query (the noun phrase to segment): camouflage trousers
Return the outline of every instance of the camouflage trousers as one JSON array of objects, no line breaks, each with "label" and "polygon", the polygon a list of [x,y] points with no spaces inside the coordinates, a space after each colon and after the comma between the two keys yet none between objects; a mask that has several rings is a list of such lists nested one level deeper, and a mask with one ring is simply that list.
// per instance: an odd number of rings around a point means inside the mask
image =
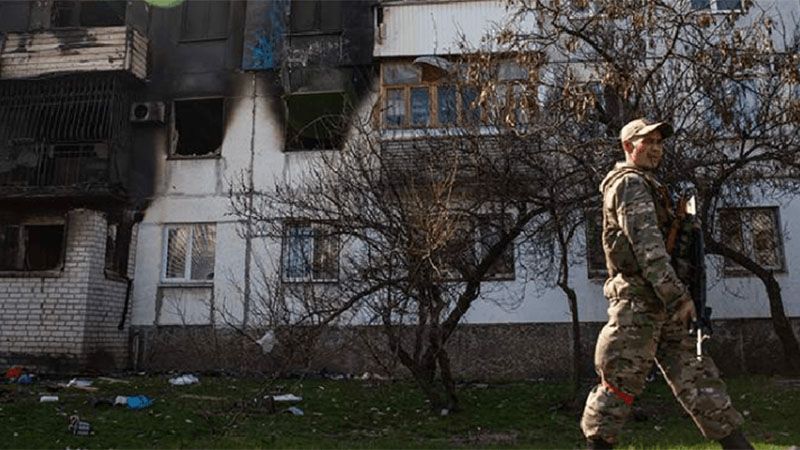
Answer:
[{"label": "camouflage trousers", "polygon": [[657,363],[675,396],[706,438],[716,440],[724,438],[743,423],[743,418],[733,407],[724,382],[720,379],[718,370],[710,357],[704,355],[699,361],[695,354],[695,338],[687,332],[682,323],[670,319],[661,301],[654,298],[636,298],[632,299],[611,299],[608,311],[609,320],[600,333],[595,353],[595,365],[602,382],[593,388],[587,399],[581,422],[582,431],[587,438],[601,438],[611,443],[616,443],[617,437],[631,410],[633,401],[644,390],[646,377],[652,366],[653,360]]}]

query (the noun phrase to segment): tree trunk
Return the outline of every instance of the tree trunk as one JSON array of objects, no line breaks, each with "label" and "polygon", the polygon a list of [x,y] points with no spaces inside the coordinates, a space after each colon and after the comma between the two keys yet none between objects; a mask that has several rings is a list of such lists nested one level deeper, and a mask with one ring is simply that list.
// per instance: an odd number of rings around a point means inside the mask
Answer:
[{"label": "tree trunk", "polygon": [[571,315],[572,331],[572,348],[573,352],[571,381],[572,383],[572,396],[576,397],[580,390],[580,382],[582,374],[581,366],[582,358],[582,353],[580,333],[580,325],[577,306],[577,296],[574,290],[564,283],[560,283],[559,286],[564,291],[567,296]]},{"label": "tree trunk", "polygon": [[781,289],[771,270],[765,269],[746,256],[714,240],[710,236],[706,236],[708,253],[724,256],[734,261],[758,277],[765,286],[768,298],[773,328],[781,343],[784,353],[787,369],[792,373],[796,374],[800,373],[800,346],[794,333],[790,322],[786,316],[782,299]]}]

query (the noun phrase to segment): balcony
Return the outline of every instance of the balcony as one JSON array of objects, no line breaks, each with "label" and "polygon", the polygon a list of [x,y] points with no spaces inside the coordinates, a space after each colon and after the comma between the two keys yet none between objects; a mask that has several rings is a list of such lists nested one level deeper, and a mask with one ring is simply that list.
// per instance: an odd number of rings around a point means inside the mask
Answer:
[{"label": "balcony", "polygon": [[112,27],[70,28],[38,31],[26,33],[10,33],[4,36],[0,35],[0,79],[4,80],[34,78],[40,76],[64,73],[120,71],[129,73],[138,79],[143,80],[147,77],[147,63],[148,41],[138,30],[128,26],[114,26]]},{"label": "balcony", "polygon": [[118,193],[126,178],[125,168],[129,153],[131,131],[128,120],[130,86],[134,81],[116,72],[60,76],[43,80],[11,80],[0,83],[0,198],[39,197],[106,197]]}]

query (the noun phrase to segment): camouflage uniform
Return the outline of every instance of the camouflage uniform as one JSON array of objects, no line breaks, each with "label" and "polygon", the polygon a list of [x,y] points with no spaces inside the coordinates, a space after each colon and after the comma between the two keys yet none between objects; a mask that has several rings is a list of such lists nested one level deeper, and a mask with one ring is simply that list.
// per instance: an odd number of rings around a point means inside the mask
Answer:
[{"label": "camouflage uniform", "polygon": [[584,435],[590,439],[600,438],[613,444],[631,410],[632,401],[644,390],[645,379],[654,359],[662,371],[675,396],[690,415],[706,438],[718,440],[728,435],[742,424],[743,418],[733,407],[714,362],[706,355],[699,360],[694,355],[695,342],[681,321],[670,318],[678,306],[691,297],[673,268],[663,242],[673,217],[666,190],[654,177],[652,173],[628,163],[618,163],[601,184],[603,195],[603,243],[609,276],[604,286],[604,293],[609,302],[609,320],[600,333],[595,354],[595,366],[601,381],[588,396],[581,423]]}]

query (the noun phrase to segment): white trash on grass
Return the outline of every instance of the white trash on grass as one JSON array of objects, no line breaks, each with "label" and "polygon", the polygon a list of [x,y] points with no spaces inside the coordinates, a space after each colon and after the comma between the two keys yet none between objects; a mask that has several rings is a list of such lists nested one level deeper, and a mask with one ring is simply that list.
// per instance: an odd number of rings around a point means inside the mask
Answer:
[{"label": "white trash on grass", "polygon": [[181,386],[194,384],[199,383],[199,379],[195,375],[189,374],[186,374],[170,379],[169,382],[172,385],[177,386]]}]

